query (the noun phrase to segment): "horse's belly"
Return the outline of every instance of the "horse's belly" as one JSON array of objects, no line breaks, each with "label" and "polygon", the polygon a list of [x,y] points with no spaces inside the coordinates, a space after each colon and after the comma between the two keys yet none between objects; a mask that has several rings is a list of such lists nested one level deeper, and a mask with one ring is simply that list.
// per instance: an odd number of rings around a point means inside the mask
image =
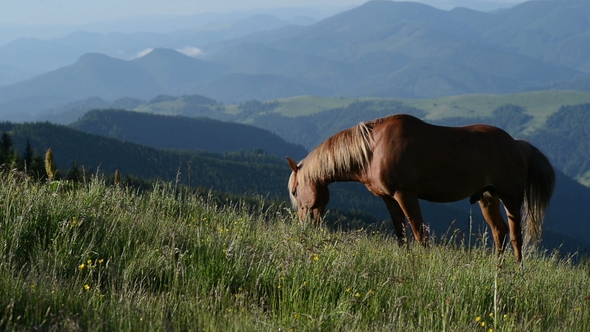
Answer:
[{"label": "horse's belly", "polygon": [[446,203],[458,201],[466,198],[471,196],[471,195],[475,193],[475,191],[472,193],[467,194],[463,193],[458,193],[438,194],[434,193],[418,194],[418,198],[432,202],[439,203]]},{"label": "horse's belly", "polygon": [[443,181],[436,184],[421,183],[416,190],[418,198],[433,202],[441,203],[454,202],[467,198],[489,185],[483,181],[476,181],[460,183],[458,181],[451,183],[445,183]]}]

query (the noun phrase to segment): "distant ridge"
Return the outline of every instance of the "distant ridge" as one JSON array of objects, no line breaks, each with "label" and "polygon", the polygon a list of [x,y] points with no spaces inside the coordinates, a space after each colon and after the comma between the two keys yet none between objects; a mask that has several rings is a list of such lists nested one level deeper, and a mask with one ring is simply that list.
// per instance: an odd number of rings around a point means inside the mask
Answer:
[{"label": "distant ridge", "polygon": [[[156,94],[162,89],[159,83],[147,72],[142,68],[130,62],[109,57],[101,54],[90,53],[84,55],[74,64],[36,77],[26,81],[0,87],[0,105],[4,102],[11,100],[29,100],[41,97],[47,97],[55,103],[65,103],[93,96],[99,96],[105,99],[114,99],[125,97],[145,98]],[[34,113],[48,108],[46,104],[40,104],[27,107],[2,108],[0,112],[5,113],[11,112]]]},{"label": "distant ridge", "polygon": [[192,118],[177,116],[167,116],[119,110],[95,110],[87,113],[77,121],[71,124],[70,127],[86,132],[161,149],[194,151],[196,150],[220,153],[234,152],[239,150],[246,151],[261,149],[268,153],[283,158],[290,155],[296,158],[303,158],[308,152],[301,146],[290,143],[266,130],[248,125],[221,121],[204,118]]},{"label": "distant ridge", "polygon": [[156,48],[146,55],[131,61],[135,64],[142,68],[151,75],[153,79],[159,83],[167,94],[182,94],[197,90],[204,87],[208,82],[219,77],[227,70],[224,65],[208,62],[192,57],[187,56],[175,50],[160,48]]}]

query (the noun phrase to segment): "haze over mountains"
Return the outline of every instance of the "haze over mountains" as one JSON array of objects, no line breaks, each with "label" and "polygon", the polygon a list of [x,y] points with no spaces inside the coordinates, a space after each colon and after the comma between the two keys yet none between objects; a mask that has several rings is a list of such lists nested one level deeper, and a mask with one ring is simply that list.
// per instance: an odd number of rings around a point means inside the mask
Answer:
[{"label": "haze over mountains", "polygon": [[[177,49],[191,55],[195,55],[190,46],[202,45],[240,37],[259,31],[270,30],[287,25],[308,25],[318,21],[310,17],[299,17],[283,20],[269,14],[259,14],[237,20],[233,16],[212,15],[208,18],[197,15],[175,21],[183,21],[180,26],[189,26],[188,21],[205,22],[210,23],[199,26],[166,33],[156,32],[146,26],[147,32],[136,32],[132,33],[112,32],[105,33],[78,31],[68,34],[64,37],[42,40],[34,38],[18,38],[0,47],[0,63],[5,65],[41,71],[53,70],[73,63],[83,54],[93,52],[128,60],[138,57],[142,51],[156,47],[163,47]],[[173,23],[168,21],[171,26],[178,26],[178,22]],[[210,22],[214,19],[220,20],[220,22]]]},{"label": "haze over mountains", "polygon": [[[118,32],[123,33],[150,32],[168,33],[180,30],[211,29],[212,26],[226,25],[263,13],[272,15],[283,20],[298,20],[302,18],[318,20],[328,17],[362,4],[364,0],[323,0],[319,1],[299,0],[278,3],[255,5],[255,1],[224,0],[212,2],[188,3],[182,0],[170,1],[152,1],[148,3],[137,0],[108,0],[97,3],[87,2],[74,4],[66,0],[58,0],[42,5],[29,2],[16,2],[6,3],[0,15],[0,46],[20,37],[47,39],[61,37],[76,31],[88,31],[102,33]],[[525,0],[418,0],[419,2],[428,4],[441,9],[448,10],[457,7],[466,7],[474,10],[487,11],[510,7]]]},{"label": "haze over mountains", "polygon": [[[72,64],[27,80],[0,87],[0,117],[9,120],[27,120],[31,114],[93,96],[111,100],[123,97],[149,99],[161,94],[181,95],[198,93],[225,103],[230,103],[253,99],[265,100],[306,94],[327,96],[424,98],[473,93],[507,93],[547,88],[567,83],[570,89],[589,89],[586,80],[590,67],[590,3],[582,0],[556,0],[552,1],[530,1],[505,10],[487,13],[461,8],[445,11],[423,4],[407,2],[373,1],[307,26],[288,25],[275,19],[277,29],[264,30],[252,28],[254,23],[273,22],[273,17],[265,16],[234,27],[233,31],[258,32],[231,39],[217,37],[202,31],[165,34],[75,34],[49,41],[20,40],[0,47],[0,68],[23,66],[16,63],[6,64],[8,58],[26,60],[26,54],[42,54],[48,58],[71,59],[71,47],[100,53],[84,54]],[[127,55],[137,54],[147,48],[157,48],[143,57],[131,60],[115,59],[113,53],[118,49]],[[173,49],[200,57],[191,57]]]}]

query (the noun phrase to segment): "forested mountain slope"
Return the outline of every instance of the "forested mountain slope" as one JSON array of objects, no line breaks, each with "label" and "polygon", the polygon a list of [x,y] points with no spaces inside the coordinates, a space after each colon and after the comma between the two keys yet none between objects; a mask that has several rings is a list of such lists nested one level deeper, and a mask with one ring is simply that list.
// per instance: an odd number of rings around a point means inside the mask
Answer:
[{"label": "forested mountain slope", "polygon": [[70,125],[70,127],[83,131],[155,148],[173,150],[199,150],[220,153],[234,152],[239,150],[248,151],[260,149],[268,153],[279,157],[292,156],[296,158],[303,158],[308,152],[301,146],[288,143],[282,138],[263,129],[243,124],[219,121],[206,118],[193,118],[177,116],[168,116],[120,110],[95,110],[88,113],[83,117]]}]

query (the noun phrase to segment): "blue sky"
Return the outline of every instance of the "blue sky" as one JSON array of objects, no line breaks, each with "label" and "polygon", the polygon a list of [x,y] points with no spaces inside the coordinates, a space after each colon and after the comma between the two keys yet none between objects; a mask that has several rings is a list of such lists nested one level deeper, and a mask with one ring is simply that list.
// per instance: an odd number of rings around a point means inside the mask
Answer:
[{"label": "blue sky", "polygon": [[[218,12],[224,12],[244,10],[252,10],[273,7],[343,7],[362,4],[367,0],[291,0],[287,1],[265,0],[193,0],[189,1],[184,0],[81,0],[0,0],[0,23],[5,24],[81,24],[99,21],[155,15],[187,15],[213,11]],[[469,7],[481,0],[417,0],[425,3],[446,9],[456,3]],[[524,0],[484,0],[486,1],[504,4],[516,4]]]}]

